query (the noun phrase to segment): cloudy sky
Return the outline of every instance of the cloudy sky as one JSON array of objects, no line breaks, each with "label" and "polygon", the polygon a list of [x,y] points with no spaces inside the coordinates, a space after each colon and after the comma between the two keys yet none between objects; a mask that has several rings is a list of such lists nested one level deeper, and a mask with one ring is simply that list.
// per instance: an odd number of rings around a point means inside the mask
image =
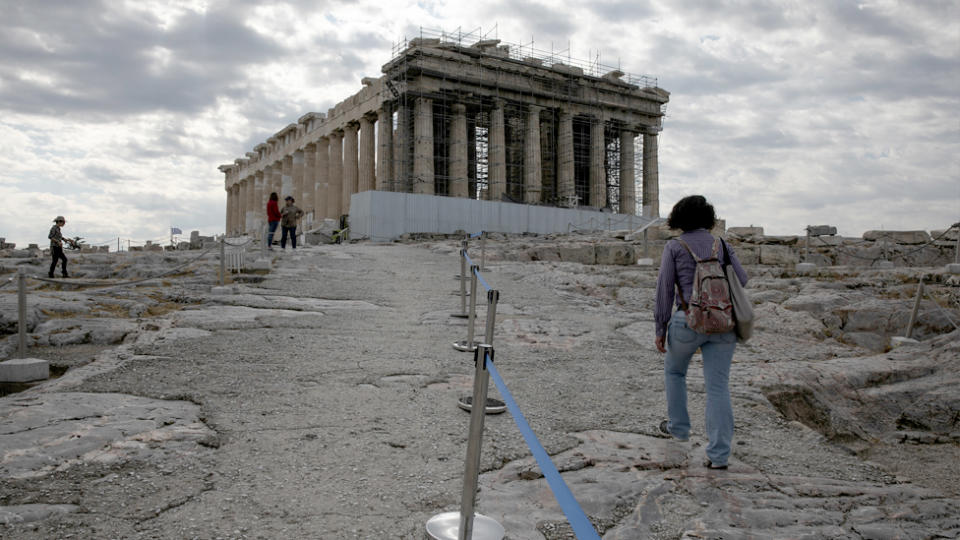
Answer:
[{"label": "cloudy sky", "polygon": [[308,111],[324,111],[359,89],[362,76],[378,76],[395,43],[424,29],[479,31],[492,37],[620,67],[628,73],[654,76],[672,94],[660,140],[661,212],[685,194],[704,193],[730,225],[762,225],[769,234],[802,234],[806,224],[835,224],[843,235],[859,236],[866,230],[942,229],[960,220],[960,6],[957,1],[793,1],[495,0],[491,1],[429,0],[414,2],[293,0],[286,2],[197,0],[0,0],[0,235],[19,244],[44,243],[54,215],[67,216],[66,232],[94,242],[164,240],[170,225],[209,234],[223,231],[225,194],[218,165],[231,162]]}]

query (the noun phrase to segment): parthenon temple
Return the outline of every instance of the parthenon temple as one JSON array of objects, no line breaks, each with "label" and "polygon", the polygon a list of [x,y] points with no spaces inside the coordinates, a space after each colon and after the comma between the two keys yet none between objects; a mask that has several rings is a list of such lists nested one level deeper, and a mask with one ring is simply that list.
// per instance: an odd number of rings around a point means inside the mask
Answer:
[{"label": "parthenon temple", "polygon": [[335,219],[350,213],[351,195],[369,190],[390,191],[568,208],[584,208],[658,218],[658,137],[669,96],[652,77],[628,75],[617,69],[571,59],[475,35],[423,34],[399,43],[378,78],[362,78],[363,88],[325,113],[309,112],[233,162],[222,166],[227,194],[226,231],[232,234],[258,232],[266,220],[265,207],[270,192],[293,196],[305,215],[305,226],[326,218]]}]

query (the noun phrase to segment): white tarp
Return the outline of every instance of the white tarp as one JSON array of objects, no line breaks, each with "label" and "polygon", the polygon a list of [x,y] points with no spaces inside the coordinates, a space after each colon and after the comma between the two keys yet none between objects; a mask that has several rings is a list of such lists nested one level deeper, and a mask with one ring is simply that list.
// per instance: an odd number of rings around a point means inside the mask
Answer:
[{"label": "white tarp", "polygon": [[349,224],[352,238],[364,237],[376,241],[389,241],[407,233],[436,233],[449,234],[458,231],[477,233],[481,231],[511,233],[563,233],[572,231],[619,230],[632,230],[648,223],[649,219],[638,216],[595,211],[477,200],[450,197],[380,191],[367,191],[351,195]]}]

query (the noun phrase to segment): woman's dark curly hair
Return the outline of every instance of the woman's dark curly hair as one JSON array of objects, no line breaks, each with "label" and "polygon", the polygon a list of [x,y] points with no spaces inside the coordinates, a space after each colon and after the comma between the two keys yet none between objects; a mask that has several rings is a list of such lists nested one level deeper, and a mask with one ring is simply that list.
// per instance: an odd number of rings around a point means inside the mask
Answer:
[{"label": "woman's dark curly hair", "polygon": [[666,224],[673,229],[679,229],[686,232],[702,228],[709,231],[715,226],[716,220],[716,216],[714,208],[702,195],[692,195],[683,198],[675,204],[671,211]]}]

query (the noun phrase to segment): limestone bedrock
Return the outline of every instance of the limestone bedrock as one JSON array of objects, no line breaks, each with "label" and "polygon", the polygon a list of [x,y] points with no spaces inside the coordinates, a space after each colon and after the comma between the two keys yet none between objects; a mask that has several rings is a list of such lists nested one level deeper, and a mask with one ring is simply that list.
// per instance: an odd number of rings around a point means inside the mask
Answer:
[{"label": "limestone bedrock", "polygon": [[[30,297],[60,311],[38,311],[31,355],[71,369],[60,377],[0,399],[0,536],[30,540],[45,538],[422,538],[429,517],[459,508],[469,417],[456,403],[472,392],[473,357],[450,347],[468,332],[448,276],[459,272],[459,238],[436,238],[429,241],[308,246],[275,258],[270,273],[238,277],[231,295],[216,295],[218,263],[212,259],[154,284],[111,293],[31,288]],[[561,261],[508,260],[521,243],[542,242],[545,254],[570,244],[570,238],[490,237],[483,279],[500,292],[494,339],[497,369],[580,505],[604,538],[919,538],[960,536],[959,434],[960,334],[947,319],[959,320],[956,277],[938,273],[924,287],[946,305],[923,301],[912,335],[919,343],[886,351],[891,336],[903,334],[921,271],[819,267],[816,276],[799,276],[789,267],[747,266],[758,317],[753,339],[738,347],[730,377],[736,429],[729,471],[704,469],[704,384],[698,356],[688,374],[692,435],[687,444],[664,438],[656,428],[665,415],[662,355],[655,350],[652,308],[658,268],[619,264],[590,264]],[[503,523],[510,539],[570,539],[570,529],[509,413],[485,417],[477,511]],[[95,318],[123,321],[121,340],[93,342]],[[87,341],[55,346],[49,336],[66,331]],[[139,259],[131,254],[115,271],[137,273]],[[477,336],[482,336],[487,306],[479,301]],[[77,275],[97,269],[73,260]],[[0,303],[6,318],[16,303]],[[492,383],[490,397],[503,399]]]}]

